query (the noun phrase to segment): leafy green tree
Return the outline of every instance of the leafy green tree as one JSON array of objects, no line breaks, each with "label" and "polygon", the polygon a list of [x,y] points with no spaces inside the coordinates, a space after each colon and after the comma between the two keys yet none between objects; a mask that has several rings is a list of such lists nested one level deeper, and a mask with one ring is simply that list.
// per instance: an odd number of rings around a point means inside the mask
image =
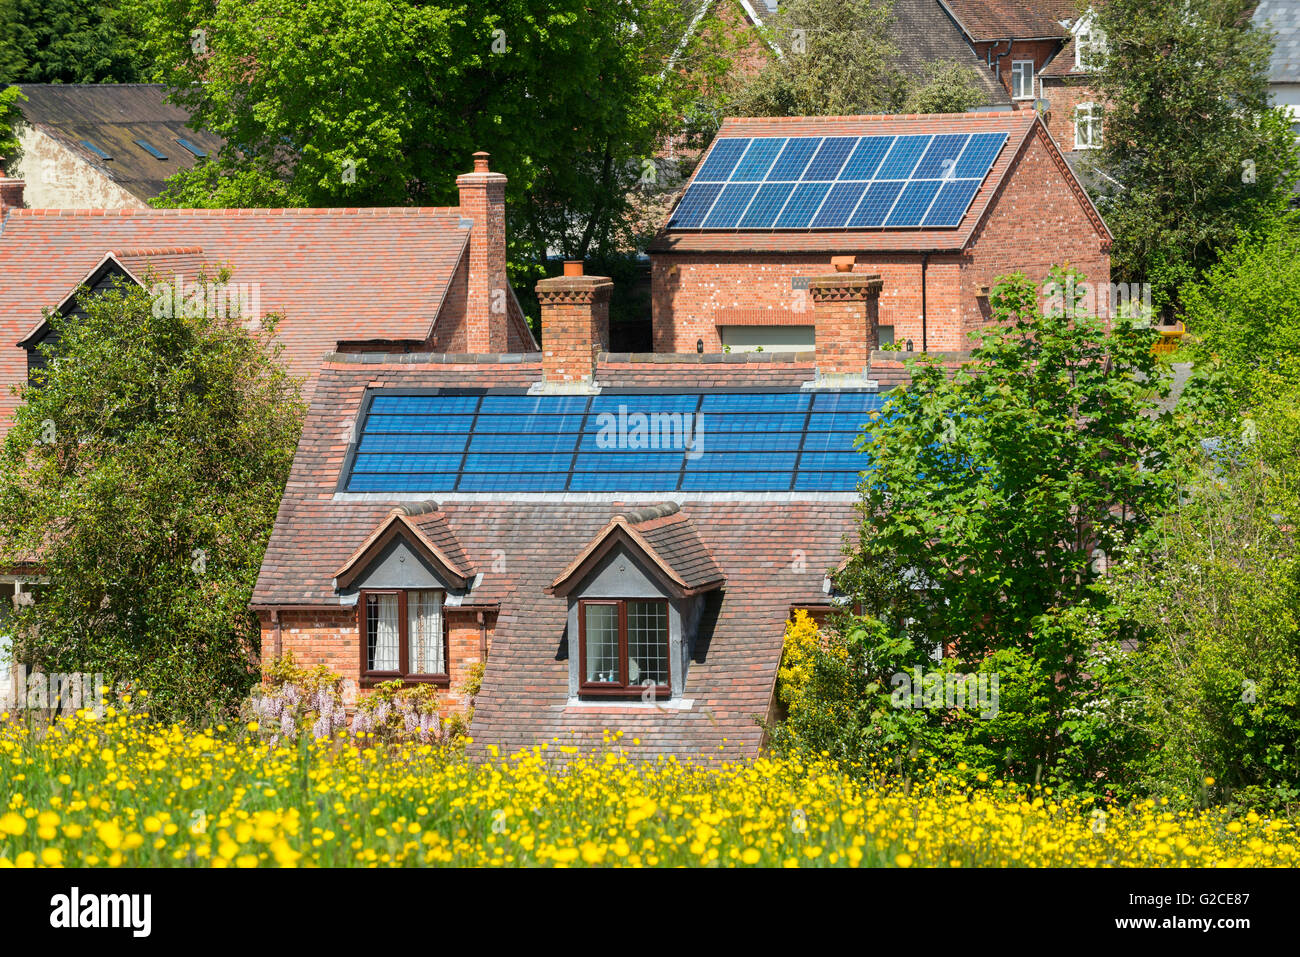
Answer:
[{"label": "leafy green tree", "polygon": [[1167,310],[1176,303],[1176,288],[1208,268],[1241,231],[1255,230],[1287,208],[1296,179],[1297,145],[1285,112],[1269,105],[1268,71],[1271,38],[1251,23],[1251,0],[1112,0],[1096,6],[1097,23],[1105,37],[1104,50],[1096,50],[1098,99],[1105,104],[1102,146],[1094,160],[1105,176],[1097,178],[1099,208],[1115,236],[1112,264],[1119,281],[1152,283],[1154,306]]},{"label": "leafy green tree", "polygon": [[1300,381],[1300,222],[1293,216],[1278,219],[1262,232],[1246,236],[1198,280],[1183,287],[1181,294],[1188,331],[1193,335],[1193,354],[1202,370],[1219,369],[1231,387],[1237,401],[1249,401],[1252,394],[1261,398]]},{"label": "leafy green tree", "polygon": [[209,200],[302,205],[454,205],[456,179],[477,149],[491,152],[493,168],[507,174],[514,262],[543,264],[553,251],[577,259],[635,245],[633,205],[629,198],[649,176],[657,146],[685,112],[686,89],[679,73],[663,69],[685,32],[688,10],[672,0],[638,4],[513,0],[478,8],[420,0],[259,0],[218,6],[210,0],[123,0],[148,37],[149,50],[199,125],[226,138],[228,145],[209,167],[181,175],[167,201],[200,202],[213,180],[239,172],[240,182]]},{"label": "leafy green tree", "polygon": [[1096,577],[1094,549],[1110,550],[1129,541],[1163,506],[1164,426],[1152,413],[1153,399],[1165,390],[1150,349],[1154,334],[1122,318],[1108,324],[1090,313],[1083,299],[1088,291],[1060,270],[1054,271],[1047,309],[1039,309],[1039,288],[1020,275],[999,281],[989,298],[995,323],[977,333],[969,363],[950,376],[933,357],[912,360],[912,385],[896,393],[863,435],[872,466],[863,485],[863,525],[856,565],[865,570],[880,568],[894,579],[886,594],[899,611],[916,620],[910,628],[933,644],[956,642],[965,654],[979,655],[1004,646],[1034,651],[1035,622],[1053,608],[1085,602]]},{"label": "leafy green tree", "polygon": [[899,51],[888,35],[892,17],[890,3],[875,0],[792,0],[781,4],[767,31],[771,43],[781,51],[758,75],[741,87],[726,109],[734,115],[771,116],[832,115],[890,112],[897,104],[900,78],[890,63]]},{"label": "leafy green tree", "polygon": [[864,609],[869,622],[839,624],[882,681],[887,671],[922,666],[941,648],[948,652],[944,666],[1004,673],[1017,722],[955,723],[881,711],[881,725],[927,726],[937,749],[969,748],[1013,774],[1085,776],[1094,755],[1080,752],[1076,740],[1104,734],[1096,721],[1080,720],[1085,704],[1102,694],[1103,661],[1097,655],[1109,602],[1096,586],[1106,554],[1129,544],[1160,514],[1167,500],[1167,417],[1154,415],[1154,402],[1168,390],[1150,350],[1154,333],[1122,317],[1108,323],[1088,311],[1085,287],[1057,269],[1046,311],[1039,306],[1040,289],[1020,275],[999,281],[990,297],[995,323],[978,333],[969,363],[951,375],[930,356],[911,360],[911,386],[893,393],[883,412],[865,427],[861,448],[872,457],[861,487],[863,520],[856,550],[837,580],[851,607]]},{"label": "leafy green tree", "polygon": [[976,69],[951,61],[941,61],[927,65],[923,78],[925,82],[910,93],[903,105],[903,111],[909,113],[956,113],[969,111],[980,105],[984,99],[984,91],[979,85]]},{"label": "leafy green tree", "polygon": [[125,286],[100,295],[83,294],[73,318],[49,317],[58,342],[57,353],[27,388],[0,456],[0,565],[36,556],[49,579],[37,602],[21,611],[15,623],[15,658],[48,672],[96,673],[149,690],[156,714],[197,719],[229,712],[255,681],[259,631],[248,605],[292,459],[303,413],[297,382],[288,377],[270,344],[273,316],[255,334],[239,320],[205,315],[167,315],[141,287]]},{"label": "leafy green tree", "polygon": [[149,68],[140,55],[139,42],[130,20],[122,15],[116,3],[99,0],[0,0],[0,83],[68,83],[137,82],[149,79]]},{"label": "leafy green tree", "polygon": [[1300,390],[1293,385],[1245,411],[1257,428],[1222,437],[1207,451],[1197,447],[1180,459],[1172,505],[1158,523],[1119,557],[1105,586],[1116,606],[1137,629],[1141,644],[1123,662],[1140,708],[1140,719],[1154,745],[1138,767],[1149,790],[1200,795],[1206,776],[1215,779],[1214,797],[1279,807],[1300,799],[1300,539]]},{"label": "leafy green tree", "polygon": [[0,88],[0,157],[4,158],[6,167],[11,169],[18,156],[20,144],[18,138],[17,125],[21,118],[20,101],[25,99],[20,89],[16,87]]},{"label": "leafy green tree", "polygon": [[782,53],[770,57],[763,70],[749,80],[736,82],[723,109],[731,115],[770,116],[831,115],[897,112],[964,112],[979,104],[984,96],[974,69],[948,60],[927,65],[922,77],[909,80],[897,66],[898,48],[891,36],[893,17],[891,0],[794,0],[782,4],[765,31],[770,43]]}]

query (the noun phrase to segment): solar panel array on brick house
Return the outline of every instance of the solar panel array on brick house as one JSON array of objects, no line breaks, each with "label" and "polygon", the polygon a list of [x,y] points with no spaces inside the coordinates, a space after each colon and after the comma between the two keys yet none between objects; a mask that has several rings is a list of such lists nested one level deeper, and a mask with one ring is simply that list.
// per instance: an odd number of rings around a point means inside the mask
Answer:
[{"label": "solar panel array on brick house", "polygon": [[357,439],[343,474],[340,491],[394,493],[657,492],[781,492],[854,491],[868,457],[854,446],[865,423],[880,411],[884,400],[878,393],[861,391],[700,391],[663,394],[609,391],[590,396],[536,396],[490,390],[474,393],[440,390],[415,394],[373,390],[363,403]]},{"label": "solar panel array on brick house", "polygon": [[668,223],[670,228],[686,230],[797,230],[930,228],[957,227],[1007,139],[1007,132],[994,132],[888,136],[724,137],[716,140]]}]

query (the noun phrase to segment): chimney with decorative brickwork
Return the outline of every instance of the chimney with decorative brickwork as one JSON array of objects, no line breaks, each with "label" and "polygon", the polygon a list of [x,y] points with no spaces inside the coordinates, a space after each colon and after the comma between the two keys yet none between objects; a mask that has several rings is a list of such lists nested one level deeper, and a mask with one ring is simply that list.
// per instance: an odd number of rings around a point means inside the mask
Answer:
[{"label": "chimney with decorative brickwork", "polygon": [[466,351],[474,353],[503,353],[508,351],[508,299],[510,294],[506,273],[505,195],[506,176],[489,170],[489,153],[480,151],[473,154],[474,170],[457,178],[461,214],[473,221],[469,249],[468,283],[466,309]]},{"label": "chimney with decorative brickwork", "polygon": [[840,272],[809,278],[809,290],[814,310],[816,363],[819,376],[866,377],[872,350],[878,348],[879,297],[883,282],[878,274]]},{"label": "chimney with decorative brickwork", "polygon": [[609,305],[613,283],[608,277],[583,275],[582,262],[567,262],[562,276],[542,280],[535,286],[541,308],[541,341],[544,383],[555,385],[587,386],[593,381],[596,354],[609,348]]}]

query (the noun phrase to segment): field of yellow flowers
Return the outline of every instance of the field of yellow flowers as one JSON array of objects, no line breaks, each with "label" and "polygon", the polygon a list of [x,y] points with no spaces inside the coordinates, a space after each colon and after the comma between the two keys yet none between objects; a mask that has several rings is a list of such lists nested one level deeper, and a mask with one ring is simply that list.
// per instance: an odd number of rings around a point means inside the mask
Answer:
[{"label": "field of yellow flowers", "polygon": [[262,866],[519,865],[894,866],[1296,866],[1300,861],[1295,824],[1248,815],[1236,820],[1221,811],[1176,811],[1154,802],[1103,813],[1092,805],[1041,791],[1018,791],[993,780],[968,789],[938,774],[922,787],[872,785],[847,775],[831,763],[768,760],[717,765],[636,761],[637,743],[613,736],[601,752],[580,755],[557,742],[476,766],[427,746],[367,748],[345,738],[270,745],[250,728],[201,730],[160,724],[109,708],[104,718],[75,717],[41,732],[13,722],[0,723],[0,866]]}]

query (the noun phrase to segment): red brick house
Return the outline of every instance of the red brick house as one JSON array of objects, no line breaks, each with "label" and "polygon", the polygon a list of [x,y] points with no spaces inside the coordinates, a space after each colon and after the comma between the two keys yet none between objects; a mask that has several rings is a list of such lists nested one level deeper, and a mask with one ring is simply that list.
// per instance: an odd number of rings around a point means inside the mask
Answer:
[{"label": "red brick house", "polygon": [[796,350],[812,348],[814,340],[807,277],[837,255],[855,261],[852,271],[881,276],[879,323],[881,342],[910,343],[917,350],[959,350],[967,347],[967,335],[987,321],[987,289],[996,276],[1018,271],[1041,281],[1051,266],[1068,262],[1093,282],[1109,283],[1110,233],[1039,116],[1033,111],[941,115],[728,119],[650,248],[653,283],[653,332],[656,352],[735,349]]},{"label": "red brick house", "polygon": [[1102,120],[1088,53],[1102,40],[1085,5],[1069,0],[1030,3],[1025,0],[937,0],[950,14],[972,46],[1011,96],[1014,109],[1036,109],[1067,159],[1073,161],[1075,151],[1095,148],[1100,142]]},{"label": "red brick house", "polygon": [[292,373],[302,377],[309,397],[323,356],[337,350],[525,352],[537,347],[506,277],[504,176],[489,170],[487,153],[476,154],[474,171],[458,177],[460,204],[449,208],[286,209],[169,209],[55,210],[23,208],[23,181],[0,177],[0,434],[6,429],[19,400],[10,389],[26,380],[29,364],[41,361],[35,347],[49,334],[44,309],[75,309],[75,292],[83,286],[107,287],[117,276],[131,282],[191,286],[202,268],[210,280],[226,265],[250,321],[275,312],[283,315],[277,334]]},{"label": "red brick house", "polygon": [[556,738],[584,745],[599,743],[602,731],[624,731],[623,743],[645,754],[734,756],[756,752],[772,702],[785,622],[796,606],[824,613],[832,604],[825,579],[855,532],[859,454],[852,439],[898,378],[896,354],[872,352],[881,280],[867,274],[834,272],[824,259],[809,282],[818,353],[610,354],[607,350],[609,280],[572,274],[540,282],[543,352],[512,356],[335,353],[324,364],[252,602],[261,619],[264,662],[291,651],[301,664],[326,664],[345,678],[351,695],[391,679],[442,686],[446,710],[464,707],[459,691],[472,665],[487,661],[471,729],[475,754],[494,744],[508,751]]}]

